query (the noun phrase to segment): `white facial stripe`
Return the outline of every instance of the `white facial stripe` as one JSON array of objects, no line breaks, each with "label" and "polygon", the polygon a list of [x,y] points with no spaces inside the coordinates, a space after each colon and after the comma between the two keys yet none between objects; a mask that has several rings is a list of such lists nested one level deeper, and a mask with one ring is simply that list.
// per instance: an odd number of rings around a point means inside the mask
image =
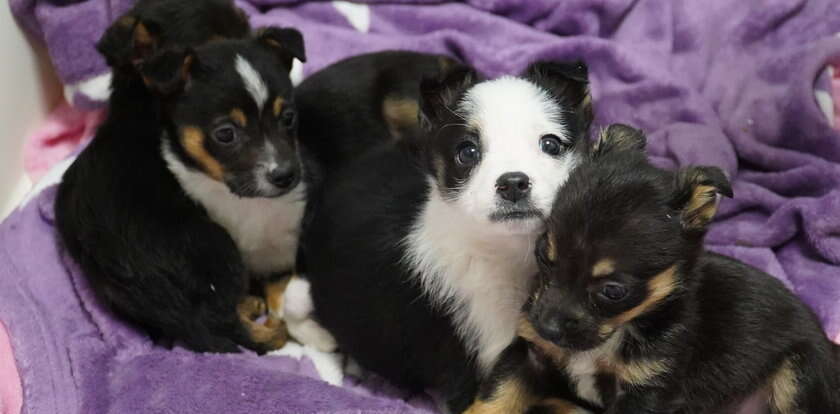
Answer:
[{"label": "white facial stripe", "polygon": [[237,55],[236,60],[236,69],[242,79],[247,90],[254,100],[261,114],[264,105],[268,99],[268,90],[264,81],[261,76],[247,60],[240,55]]}]

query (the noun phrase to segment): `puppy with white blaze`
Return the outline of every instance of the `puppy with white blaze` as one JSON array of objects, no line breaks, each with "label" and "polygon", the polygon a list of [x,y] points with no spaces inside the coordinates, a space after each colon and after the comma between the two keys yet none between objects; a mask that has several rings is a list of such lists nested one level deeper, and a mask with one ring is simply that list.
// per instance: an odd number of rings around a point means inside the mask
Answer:
[{"label": "puppy with white blaze", "polygon": [[460,66],[421,84],[420,117],[425,133],[377,147],[335,174],[325,186],[321,200],[301,241],[317,321],[332,333],[340,350],[356,360],[361,366],[413,391],[432,390],[438,392],[451,412],[461,412],[472,400],[476,380],[484,374],[514,337],[519,313],[537,268],[531,251],[555,196],[577,162],[580,144],[591,117],[584,64],[534,63],[522,76],[480,81],[474,71]]}]

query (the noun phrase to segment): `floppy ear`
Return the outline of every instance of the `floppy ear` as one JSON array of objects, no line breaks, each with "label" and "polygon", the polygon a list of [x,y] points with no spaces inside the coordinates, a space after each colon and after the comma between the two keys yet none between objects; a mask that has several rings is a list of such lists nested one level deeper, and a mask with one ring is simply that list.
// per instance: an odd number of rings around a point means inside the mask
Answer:
[{"label": "floppy ear", "polygon": [[642,131],[623,124],[610,124],[607,128],[602,130],[597,141],[593,144],[592,153],[592,157],[598,157],[610,152],[619,151],[633,151],[644,152],[646,145],[646,138]]},{"label": "floppy ear", "polygon": [[522,76],[549,91],[554,98],[563,105],[573,107],[579,119],[579,126],[582,131],[586,131],[591,123],[593,116],[591,98],[589,90],[588,73],[588,67],[582,62],[538,61],[530,65],[525,71]]},{"label": "floppy ear", "polygon": [[427,77],[422,80],[420,86],[420,109],[419,114],[421,127],[429,131],[443,119],[444,114],[455,109],[457,102],[461,95],[478,81],[478,76],[474,69],[460,64],[455,64],[443,70],[435,77]]},{"label": "floppy ear", "polygon": [[721,169],[716,167],[687,167],[679,170],[676,175],[676,184],[672,207],[681,211],[681,221],[685,230],[691,232],[703,232],[716,213],[718,205],[718,194],[733,198],[733,192],[729,180]]},{"label": "floppy ear", "polygon": [[152,91],[160,95],[165,96],[171,95],[182,91],[185,89],[190,78],[190,71],[197,58],[193,50],[188,48],[177,48],[179,49],[164,50],[151,57],[138,66],[139,71],[147,87]]},{"label": "floppy ear", "polygon": [[303,37],[301,33],[295,29],[275,27],[272,26],[263,28],[258,30],[256,36],[257,41],[276,52],[281,58],[288,68],[291,69],[293,59],[296,58],[302,62],[306,62],[306,57]]},{"label": "floppy ear", "polygon": [[160,35],[159,25],[150,21],[141,21],[132,15],[126,15],[114,22],[106,31],[96,45],[97,50],[104,56],[109,66],[116,68],[131,65],[136,65],[152,55],[156,51]]}]

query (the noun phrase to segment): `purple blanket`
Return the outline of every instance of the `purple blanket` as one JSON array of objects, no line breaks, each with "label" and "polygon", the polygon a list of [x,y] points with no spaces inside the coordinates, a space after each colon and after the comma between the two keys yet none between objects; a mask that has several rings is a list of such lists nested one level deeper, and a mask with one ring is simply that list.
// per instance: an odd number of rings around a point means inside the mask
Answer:
[{"label": "purple blanket", "polygon": [[[649,152],[659,165],[671,167],[693,162],[722,166],[734,178],[735,200],[725,200],[707,241],[714,250],[735,256],[782,279],[818,313],[832,339],[840,337],[840,133],[831,128],[814,100],[815,82],[827,63],[840,58],[840,2],[833,0],[528,0],[472,0],[455,5],[428,0],[368,1],[369,5],[332,2],[253,0],[240,3],[256,26],[271,24],[294,26],[304,33],[309,61],[303,68],[304,75],[348,55],[384,49],[403,49],[445,53],[459,57],[489,75],[518,72],[535,59],[583,59],[589,64],[598,123],[625,122],[649,132]],[[0,319],[8,326],[24,383],[24,413],[224,412],[228,413],[427,412],[396,399],[359,391],[359,387],[335,388],[304,375],[299,363],[288,358],[241,355],[202,355],[153,348],[145,338],[115,320],[96,306],[84,281],[55,248],[51,216],[52,191],[48,191],[0,226]],[[130,0],[10,0],[14,11],[24,26],[45,40],[61,79],[89,106],[101,97],[86,93],[106,69],[91,47],[112,18],[129,7]]]}]

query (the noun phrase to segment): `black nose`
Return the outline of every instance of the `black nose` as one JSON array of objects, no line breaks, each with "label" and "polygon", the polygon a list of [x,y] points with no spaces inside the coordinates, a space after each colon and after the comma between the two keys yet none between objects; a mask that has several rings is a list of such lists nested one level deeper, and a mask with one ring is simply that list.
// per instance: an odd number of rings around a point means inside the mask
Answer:
[{"label": "black nose", "polygon": [[271,170],[267,174],[267,180],[272,184],[281,189],[292,187],[297,184],[298,178],[298,172],[294,165],[289,164],[287,165],[282,165]]},{"label": "black nose", "polygon": [[496,184],[496,192],[504,199],[512,202],[516,202],[527,197],[530,191],[531,185],[529,177],[525,174],[521,172],[508,172],[499,177]]},{"label": "black nose", "polygon": [[556,341],[567,335],[570,331],[574,331],[578,326],[578,320],[572,317],[569,317],[558,312],[545,312],[540,315],[537,328],[541,336],[549,340]]}]

